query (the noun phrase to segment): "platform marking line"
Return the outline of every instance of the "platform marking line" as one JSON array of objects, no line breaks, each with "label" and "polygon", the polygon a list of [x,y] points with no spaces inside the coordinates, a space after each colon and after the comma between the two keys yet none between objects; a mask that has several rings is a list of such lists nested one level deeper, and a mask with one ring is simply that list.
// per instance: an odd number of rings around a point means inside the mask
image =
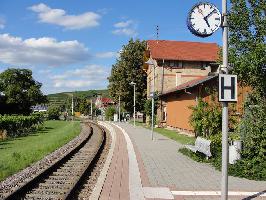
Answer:
[{"label": "platform marking line", "polygon": [[166,199],[174,199],[174,197],[169,188],[167,187],[143,187],[143,190],[146,198],[155,199],[153,198]]},{"label": "platform marking line", "polygon": [[120,129],[124,136],[127,144],[128,157],[129,161],[129,187],[130,199],[133,200],[145,200],[144,192],[143,192],[141,180],[140,173],[138,165],[136,156],[133,145],[129,136],[124,129],[115,124],[112,123],[112,125],[116,126],[119,130]]},{"label": "platform marking line", "polygon": [[113,127],[103,122],[99,122],[99,124],[109,130],[111,135],[111,143],[109,151],[104,165],[101,171],[96,184],[95,185],[93,190],[91,194],[89,199],[92,200],[98,200],[100,197],[101,192],[104,185],[105,180],[107,176],[108,171],[111,163],[114,152],[116,141],[116,133]]},{"label": "platform marking line", "polygon": [[[219,191],[171,191],[172,194],[178,196],[221,196],[221,192]],[[257,195],[259,197],[266,197],[266,193],[264,192],[243,192],[229,191],[228,194],[230,196],[253,196]]]}]

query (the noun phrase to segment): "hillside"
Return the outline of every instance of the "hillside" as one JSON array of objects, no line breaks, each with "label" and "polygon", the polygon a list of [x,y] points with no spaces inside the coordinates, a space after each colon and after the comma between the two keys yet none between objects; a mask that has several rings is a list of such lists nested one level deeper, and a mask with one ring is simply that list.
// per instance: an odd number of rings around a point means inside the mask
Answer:
[{"label": "hillside", "polygon": [[49,104],[58,105],[65,105],[71,98],[73,93],[74,98],[87,98],[89,99],[93,97],[93,96],[97,96],[97,94],[102,96],[103,97],[109,97],[108,90],[106,89],[104,90],[94,90],[82,91],[66,92],[51,94],[47,95],[49,102]]}]

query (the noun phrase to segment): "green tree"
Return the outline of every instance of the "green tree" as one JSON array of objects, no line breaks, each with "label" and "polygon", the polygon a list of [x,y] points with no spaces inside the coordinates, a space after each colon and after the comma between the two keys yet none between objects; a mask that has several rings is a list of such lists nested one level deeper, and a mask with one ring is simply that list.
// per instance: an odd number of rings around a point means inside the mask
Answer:
[{"label": "green tree", "polygon": [[17,69],[11,68],[6,70],[0,74],[0,114],[28,114],[31,112],[30,107],[34,105],[43,103],[47,102],[47,98],[42,93],[40,89],[42,84],[34,80],[32,76],[32,71],[28,69]]},{"label": "green tree", "polygon": [[105,113],[106,120],[113,120],[114,114],[116,113],[116,109],[114,107],[110,106],[106,108]]},{"label": "green tree", "polygon": [[251,86],[255,89],[264,95],[266,94],[266,77],[265,79],[266,72],[263,68],[266,62],[266,46],[265,42],[266,36],[266,0],[231,0],[231,8],[229,18],[230,31],[229,32],[229,61],[233,66],[233,73],[238,75],[238,80],[240,80],[243,84]]},{"label": "green tree", "polygon": [[237,172],[244,172],[239,175],[248,178],[262,180],[266,179],[265,149],[266,135],[265,129],[266,105],[266,55],[266,46],[265,42],[266,36],[266,0],[231,0],[231,9],[229,17],[230,30],[229,34],[229,62],[233,64],[233,73],[238,75],[238,80],[240,80],[242,84],[250,86],[253,88],[252,94],[250,94],[245,103],[245,109],[244,116],[239,125],[239,133],[243,142],[242,158],[236,166]]},{"label": "green tree", "polygon": [[85,115],[91,114],[90,113],[90,109],[91,105],[88,99],[86,98],[82,98],[80,99],[79,108],[79,112],[80,112]]},{"label": "green tree", "polygon": [[51,120],[59,120],[60,115],[60,111],[61,111],[60,107],[55,105],[51,105],[50,107],[49,105],[48,112],[48,119]]},{"label": "green tree", "polygon": [[116,102],[118,102],[119,94],[121,98],[121,102],[124,102],[124,107],[128,112],[133,112],[133,86],[129,84],[132,81],[136,83],[136,111],[144,111],[144,106],[146,99],[146,73],[142,70],[143,62],[143,58],[144,52],[146,48],[146,42],[138,40],[134,41],[132,38],[127,45],[124,45],[121,51],[120,56],[112,67],[111,74],[109,78],[108,77],[109,83],[108,89],[110,94]]}]

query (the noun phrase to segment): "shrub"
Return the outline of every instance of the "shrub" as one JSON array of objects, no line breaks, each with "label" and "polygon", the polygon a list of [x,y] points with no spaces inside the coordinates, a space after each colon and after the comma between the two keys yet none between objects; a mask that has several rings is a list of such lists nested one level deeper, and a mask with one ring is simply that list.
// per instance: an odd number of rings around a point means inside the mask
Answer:
[{"label": "shrub", "polygon": [[212,157],[215,158],[221,157],[222,149],[222,136],[221,132],[218,134],[210,136],[210,138],[209,138],[211,142],[211,149]]},{"label": "shrub", "polygon": [[241,153],[242,159],[239,163],[239,167],[241,165],[243,170],[245,173],[242,177],[253,177],[259,180],[266,180],[266,163],[265,161],[266,143],[266,98],[256,93],[250,95],[245,104],[245,112],[244,117],[239,125],[238,132],[243,142],[243,150]]},{"label": "shrub", "polygon": [[[241,152],[241,160],[239,160],[234,164],[228,166],[228,174],[249,179],[260,180],[266,181],[266,164],[265,160],[266,144],[266,102],[265,98],[261,96],[256,94],[252,94],[245,103],[245,113],[244,117],[238,127],[237,131],[233,134],[229,134],[229,139],[234,140],[240,138],[242,140],[243,148]],[[218,134],[211,135],[208,139],[212,140],[211,141],[211,151],[212,155],[211,159],[207,161],[202,158],[202,154],[198,153],[194,153],[186,149],[178,150],[185,155],[186,155],[199,162],[210,162],[216,169],[221,170],[222,156],[222,136],[220,131]]]},{"label": "shrub", "polygon": [[[152,99],[148,99],[145,101],[144,108],[144,112],[149,118],[148,124],[150,125],[151,124],[152,112]],[[157,114],[158,102],[157,94],[155,95],[154,104],[154,124],[156,124],[156,118]]]},{"label": "shrub", "polygon": [[111,106],[110,106],[106,109],[105,114],[105,116],[107,120],[113,120],[114,115],[116,112],[115,108]]},{"label": "shrub", "polygon": [[20,116],[16,115],[5,115],[1,116],[0,114],[0,130],[6,130],[7,132],[7,136],[10,137],[15,137],[28,134],[35,129],[41,124],[43,123],[43,119],[41,115]]},{"label": "shrub", "polygon": [[190,122],[196,133],[196,136],[201,136],[208,137],[215,134],[219,133],[221,129],[222,121],[222,117],[221,110],[219,106],[215,104],[210,104],[206,102],[205,102],[200,98],[199,98],[197,106],[191,107],[189,108],[193,110],[193,112],[190,118]]},{"label": "shrub", "polygon": [[59,120],[61,108],[60,110],[60,107],[58,106],[51,105],[53,106],[49,106],[48,111],[48,119],[51,120]]}]

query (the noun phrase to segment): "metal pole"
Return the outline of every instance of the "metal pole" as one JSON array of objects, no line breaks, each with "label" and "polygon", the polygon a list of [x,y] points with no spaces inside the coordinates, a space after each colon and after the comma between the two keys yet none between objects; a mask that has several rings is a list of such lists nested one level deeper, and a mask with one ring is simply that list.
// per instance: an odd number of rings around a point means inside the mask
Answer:
[{"label": "metal pole", "polygon": [[72,105],[71,103],[72,111],[72,119],[73,121],[74,110],[74,106],[73,97],[73,93],[72,95]]},{"label": "metal pole", "polygon": [[91,101],[91,112],[90,110],[91,114],[92,119],[93,119],[93,115],[92,102],[92,98]]},{"label": "metal pole", "polygon": [[120,110],[121,112],[120,107],[120,94],[119,97],[119,116],[118,117],[120,123]]},{"label": "metal pole", "polygon": [[154,102],[155,88],[155,66],[153,63],[153,88],[152,103],[152,121],[151,134],[151,138],[153,141],[154,126]]},{"label": "metal pole", "polygon": [[[228,103],[223,101],[222,106],[222,171],[221,192],[221,200],[227,200],[228,198]],[[222,0],[222,10],[223,20],[222,25],[223,45],[223,69],[227,75],[228,73],[228,34],[227,13],[227,0]]]},{"label": "metal pole", "polygon": [[134,87],[134,127],[135,125],[135,84],[133,85]]}]

